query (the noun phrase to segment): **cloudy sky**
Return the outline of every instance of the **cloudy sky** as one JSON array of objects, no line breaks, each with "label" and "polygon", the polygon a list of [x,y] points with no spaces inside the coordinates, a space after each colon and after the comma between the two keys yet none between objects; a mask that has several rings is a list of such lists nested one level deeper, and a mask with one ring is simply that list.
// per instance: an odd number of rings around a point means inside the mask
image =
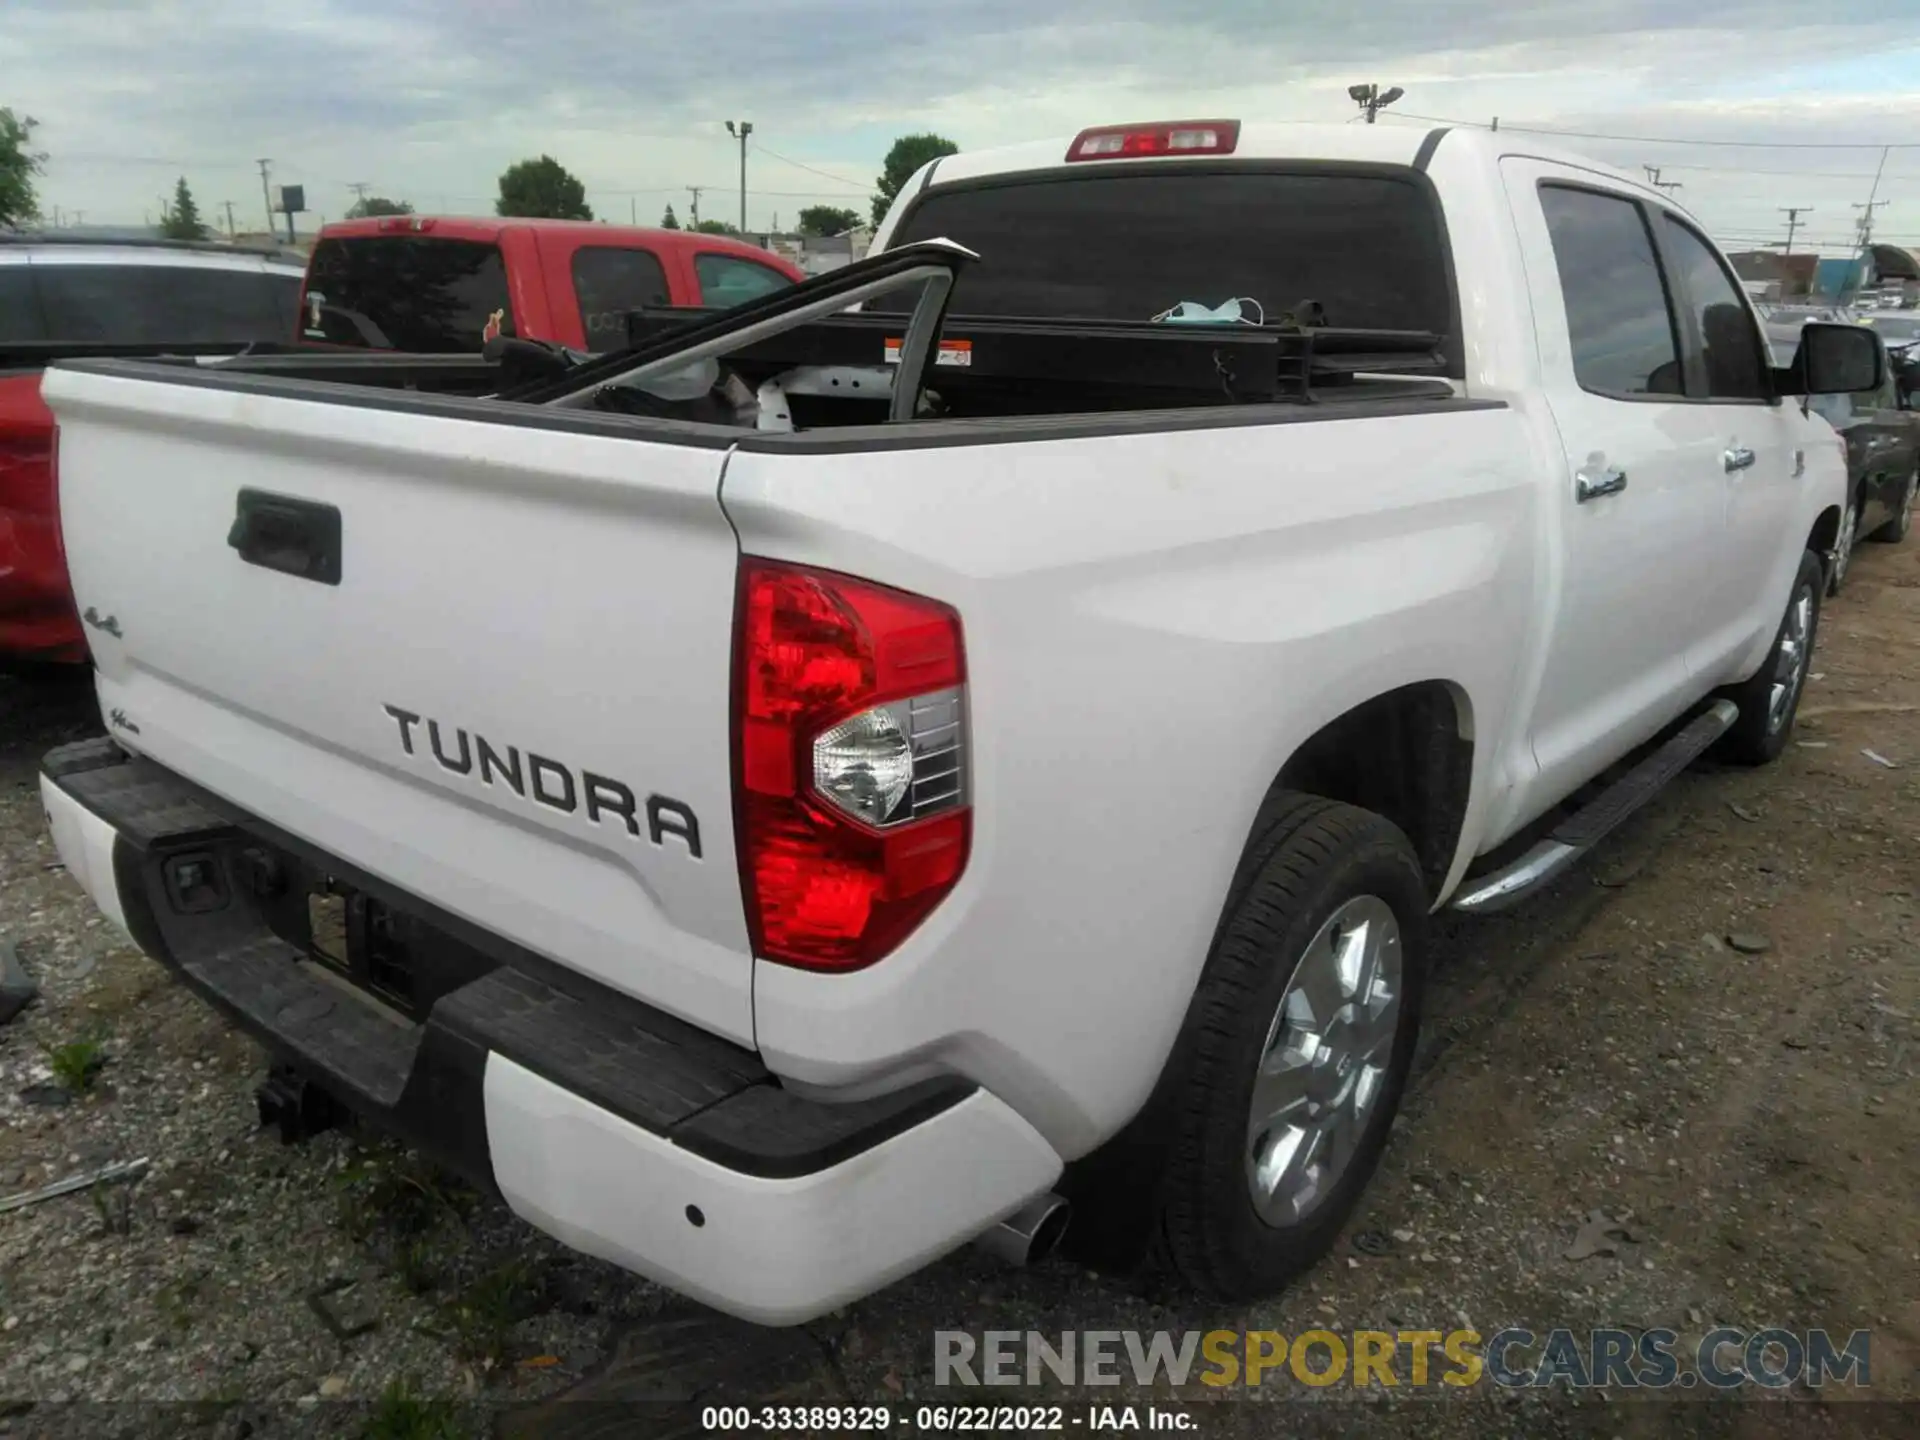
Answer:
[{"label": "cloudy sky", "polygon": [[489,212],[501,168],[529,154],[552,153],[583,179],[597,215],[655,221],[669,202],[686,218],[689,185],[705,186],[703,214],[738,220],[738,155],[723,120],[752,119],[748,215],[754,228],[818,202],[863,206],[888,143],[898,133],[933,128],[968,148],[1071,132],[1091,123],[1198,115],[1347,120],[1346,85],[1362,79],[1404,86],[1401,125],[1440,118],[1592,132],[1568,143],[1625,166],[1656,165],[1723,240],[1736,248],[1781,234],[1780,206],[1811,206],[1802,233],[1841,249],[1890,142],[1876,220],[1878,237],[1920,246],[1920,0],[1296,0],[692,0],[0,0],[0,103],[37,117],[50,159],[42,208],[94,222],[139,222],[183,173],[210,216],[231,200],[242,228],[263,224],[258,157],[272,157],[274,180],[305,183],[313,219],[340,215],[357,180],[430,211]]}]

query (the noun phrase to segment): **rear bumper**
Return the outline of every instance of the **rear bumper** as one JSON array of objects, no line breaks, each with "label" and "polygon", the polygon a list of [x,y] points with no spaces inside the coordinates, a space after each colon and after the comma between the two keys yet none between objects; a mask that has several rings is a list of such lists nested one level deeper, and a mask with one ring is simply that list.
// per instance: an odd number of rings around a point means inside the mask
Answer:
[{"label": "rear bumper", "polygon": [[[41,793],[63,861],[109,918],[186,983],[357,1112],[503,1197],[516,1213],[565,1242],[750,1320],[794,1324],[872,1291],[963,1243],[1054,1184],[1061,1159],[1035,1130],[995,1096],[960,1080],[934,1080],[876,1099],[841,1106],[803,1099],[782,1088],[755,1055],[481,933],[230,809],[172,773],[101,740],[53,751],[42,764]],[[336,875],[405,917],[443,984],[413,1023],[312,963],[304,887],[318,873]]]},{"label": "rear bumper", "polygon": [[87,650],[80,620],[75,612],[55,522],[51,516],[0,508],[0,657],[57,662],[84,662]]}]

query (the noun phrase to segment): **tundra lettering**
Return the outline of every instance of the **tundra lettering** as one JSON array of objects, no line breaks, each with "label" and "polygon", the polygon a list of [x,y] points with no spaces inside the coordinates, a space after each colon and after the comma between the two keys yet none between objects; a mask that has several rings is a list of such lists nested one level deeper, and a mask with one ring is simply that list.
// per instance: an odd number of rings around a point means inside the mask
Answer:
[{"label": "tundra lettering", "polygon": [[[528,751],[523,771],[521,749],[510,745],[499,749],[480,734],[454,727],[451,742],[444,738],[441,722],[387,703],[382,710],[396,722],[404,753],[417,756],[413,730],[424,718],[433,759],[450,774],[469,775],[474,772],[477,753],[480,782],[493,789],[496,774],[513,793],[564,813],[578,813],[584,795],[586,820],[598,826],[609,816],[617,818],[634,838],[642,836],[636,792],[624,783],[589,771],[576,772],[562,762]],[[646,835],[655,846],[662,846],[667,835],[680,839],[694,860],[703,856],[698,819],[690,807],[679,801],[655,794],[646,797]]]}]

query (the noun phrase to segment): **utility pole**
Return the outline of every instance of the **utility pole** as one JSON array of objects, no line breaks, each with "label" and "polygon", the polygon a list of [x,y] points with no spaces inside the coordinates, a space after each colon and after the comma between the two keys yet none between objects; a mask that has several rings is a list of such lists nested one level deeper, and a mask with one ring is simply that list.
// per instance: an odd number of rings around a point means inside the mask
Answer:
[{"label": "utility pole", "polygon": [[267,232],[270,236],[274,234],[276,229],[269,185],[269,168],[272,160],[265,158],[260,158],[256,162],[260,169],[263,191],[263,199],[267,221]]},{"label": "utility pole", "polygon": [[222,201],[226,212],[230,240],[235,239],[237,234],[233,211],[233,201]]},{"label": "utility pole", "polygon": [[1376,83],[1350,85],[1348,91],[1349,95],[1365,113],[1367,124],[1375,124],[1378,110],[1395,102],[1404,96],[1404,90],[1396,85],[1383,92]]},{"label": "utility pole", "polygon": [[371,188],[369,182],[352,182],[346,187],[356,194],[356,206],[363,205],[366,198],[367,191]]},{"label": "utility pole", "polygon": [[1787,215],[1787,234],[1784,247],[1784,254],[1790,257],[1792,253],[1793,240],[1797,225],[1798,216],[1804,213],[1811,213],[1812,207],[1777,207],[1783,213]]},{"label": "utility pole", "polygon": [[740,230],[743,237],[747,228],[747,186],[746,171],[748,138],[753,132],[753,124],[748,121],[740,121],[737,129],[734,121],[728,120],[726,124],[728,133],[737,137],[740,146]]},{"label": "utility pole", "polygon": [[1862,212],[1856,223],[1859,237],[1860,267],[1861,280],[1864,285],[1867,270],[1871,267],[1871,239],[1874,211],[1889,202],[1878,199],[1878,193],[1891,146],[1884,145],[1867,202],[1852,207]]},{"label": "utility pole", "polygon": [[637,227],[637,198],[630,196],[630,224]]},{"label": "utility pole", "polygon": [[1643,169],[1648,175],[1649,184],[1653,187],[1669,192],[1683,188],[1682,182],[1666,182],[1661,179],[1662,167],[1643,165]]},{"label": "utility pole", "polygon": [[706,187],[698,186],[687,186],[692,198],[690,214],[691,218],[690,228],[697,230],[700,222],[699,207],[700,196]]}]

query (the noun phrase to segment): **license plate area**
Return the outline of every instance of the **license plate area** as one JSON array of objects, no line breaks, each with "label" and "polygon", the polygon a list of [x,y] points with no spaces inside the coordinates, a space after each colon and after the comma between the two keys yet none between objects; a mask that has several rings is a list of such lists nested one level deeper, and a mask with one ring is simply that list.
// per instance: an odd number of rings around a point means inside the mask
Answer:
[{"label": "license plate area", "polygon": [[375,899],[329,878],[308,894],[309,954],[313,960],[417,1020],[423,1020],[434,1000],[450,986],[436,988],[418,965],[422,950],[417,923]]}]

